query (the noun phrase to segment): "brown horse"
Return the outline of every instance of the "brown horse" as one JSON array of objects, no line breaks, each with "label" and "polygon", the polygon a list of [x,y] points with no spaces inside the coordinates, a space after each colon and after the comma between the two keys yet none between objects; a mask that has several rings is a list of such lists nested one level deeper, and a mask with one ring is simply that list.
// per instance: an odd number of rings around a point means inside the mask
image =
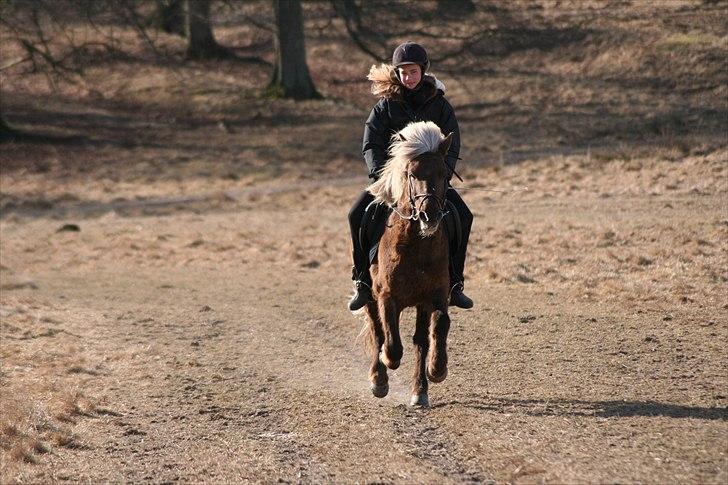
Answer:
[{"label": "brown horse", "polygon": [[368,303],[365,309],[368,319],[368,343],[372,353],[372,362],[370,370],[371,389],[375,397],[385,397],[389,391],[387,369],[398,369],[403,353],[399,327],[400,314],[406,307],[416,307],[416,328],[413,338],[415,358],[411,405],[428,406],[428,381],[441,382],[447,377],[447,358],[446,341],[450,324],[448,313],[449,279],[449,261],[447,236],[440,223],[445,214],[445,198],[448,170],[444,157],[450,146],[452,133],[445,138],[437,125],[431,122],[416,122],[409,125],[393,136],[389,160],[381,172],[379,179],[368,188],[378,202],[386,203],[393,209],[379,244],[376,263],[371,266],[373,302]]}]

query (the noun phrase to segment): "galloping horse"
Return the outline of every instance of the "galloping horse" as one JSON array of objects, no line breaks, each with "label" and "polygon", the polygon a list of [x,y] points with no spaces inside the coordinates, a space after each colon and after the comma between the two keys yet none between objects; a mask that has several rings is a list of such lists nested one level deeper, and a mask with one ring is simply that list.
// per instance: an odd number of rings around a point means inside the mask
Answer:
[{"label": "galloping horse", "polygon": [[365,309],[368,319],[368,342],[373,358],[370,370],[371,389],[375,397],[385,397],[389,391],[387,369],[398,369],[403,352],[399,328],[400,313],[407,307],[416,307],[416,328],[413,338],[415,353],[415,367],[412,385],[411,406],[428,406],[428,381],[441,382],[447,377],[447,356],[446,341],[450,324],[448,313],[449,279],[449,251],[447,238],[441,222],[446,213],[445,204],[448,170],[444,157],[450,146],[452,134],[444,137],[437,125],[431,122],[418,122],[410,124],[394,136],[389,152],[390,157],[380,174],[380,178],[367,188],[377,202],[386,204],[393,209],[379,244],[376,262],[371,267],[373,301],[368,303]]}]

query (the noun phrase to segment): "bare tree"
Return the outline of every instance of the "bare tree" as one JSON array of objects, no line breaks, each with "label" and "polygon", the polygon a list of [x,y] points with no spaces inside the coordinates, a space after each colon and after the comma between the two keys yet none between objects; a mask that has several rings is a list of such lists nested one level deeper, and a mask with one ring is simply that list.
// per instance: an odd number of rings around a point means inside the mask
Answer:
[{"label": "bare tree", "polygon": [[302,10],[300,0],[273,0],[276,24],[275,44],[276,60],[272,77],[267,93],[272,96],[300,99],[313,99],[321,97],[315,87],[310,75],[306,60],[305,43]]},{"label": "bare tree", "polygon": [[210,21],[211,0],[185,0],[184,6],[185,22],[185,28],[188,44],[186,54],[188,58],[197,59],[205,59],[226,57],[231,55],[230,51],[219,45],[214,37]]},{"label": "bare tree", "polygon": [[386,36],[379,34],[362,23],[361,9],[354,0],[333,0],[334,9],[343,20],[347,32],[352,40],[359,49],[377,61],[384,61],[387,53]]},{"label": "bare tree", "polygon": [[6,123],[2,115],[2,108],[0,105],[0,143],[10,141],[16,138],[19,133],[8,125]]},{"label": "bare tree", "polygon": [[445,71],[453,75],[466,69],[469,73],[486,72],[491,68],[482,60],[486,58],[501,58],[517,51],[535,48],[548,49],[556,45],[577,41],[586,34],[582,27],[556,27],[547,23],[534,23],[533,18],[523,14],[523,6],[516,2],[505,2],[501,0],[438,0],[434,2],[392,2],[388,0],[331,0],[336,15],[343,20],[346,30],[354,44],[373,59],[379,61],[387,60],[395,46],[403,40],[410,39],[429,45],[438,45],[429,54],[438,71]]},{"label": "bare tree", "polygon": [[156,0],[156,9],[149,21],[149,25],[157,28],[167,33],[174,34],[184,37],[186,36],[185,29],[185,24],[183,4],[183,0]]},{"label": "bare tree", "polygon": [[[5,42],[14,43],[23,51],[23,55],[0,66],[0,70],[18,68],[45,74],[50,84],[55,88],[58,81],[78,82],[85,68],[90,64],[104,58],[129,58],[122,50],[123,42],[115,36],[113,26],[106,25],[106,19],[115,18],[130,23],[127,13],[127,0],[76,2],[65,2],[50,0],[21,0],[16,1],[0,0],[0,25],[6,31]],[[75,35],[73,29],[74,23],[84,23],[94,35],[90,38],[85,35]]]}]

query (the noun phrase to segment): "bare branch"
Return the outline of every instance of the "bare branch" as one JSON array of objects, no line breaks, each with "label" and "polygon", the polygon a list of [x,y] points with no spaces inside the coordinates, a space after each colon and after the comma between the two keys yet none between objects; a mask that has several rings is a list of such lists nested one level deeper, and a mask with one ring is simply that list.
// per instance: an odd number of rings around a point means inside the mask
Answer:
[{"label": "bare branch", "polygon": [[126,18],[138,33],[140,37],[149,48],[157,60],[161,59],[161,55],[155,44],[149,36],[142,20],[137,12],[133,7],[129,0],[120,0],[122,8]]},{"label": "bare branch", "polygon": [[25,56],[27,57],[22,57],[14,59],[0,66],[0,71],[6,70],[11,68],[17,65],[27,62],[31,60],[31,56]]},{"label": "bare branch", "polygon": [[251,16],[247,15],[243,17],[243,20],[258,28],[267,32],[274,33],[276,30],[274,24],[267,22],[261,21]]},{"label": "bare branch", "polygon": [[[333,0],[333,6],[338,15],[344,20],[344,24],[347,31],[352,40],[357,46],[361,50],[378,62],[384,61],[386,57],[384,57],[371,48],[364,39],[364,35],[371,37],[372,31],[362,26],[360,11],[354,0]],[[383,42],[379,42],[381,51],[383,46]]]}]

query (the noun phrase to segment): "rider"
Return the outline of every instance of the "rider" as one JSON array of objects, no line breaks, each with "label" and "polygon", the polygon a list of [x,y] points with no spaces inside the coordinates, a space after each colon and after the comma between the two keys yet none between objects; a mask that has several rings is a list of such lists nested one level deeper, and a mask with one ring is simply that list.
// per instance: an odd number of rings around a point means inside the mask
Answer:
[{"label": "rider", "polygon": [[[452,143],[445,160],[451,170],[448,177],[448,182],[455,168],[460,148],[460,136],[458,124],[452,107],[444,96],[445,86],[432,75],[426,74],[430,64],[426,50],[418,43],[406,42],[395,48],[391,65],[372,66],[368,76],[372,83],[372,93],[380,98],[372,110],[365,124],[363,143],[363,152],[371,180],[376,180],[386,161],[391,136],[411,122],[430,121],[436,123],[445,135],[453,133]],[[349,221],[353,245],[353,276],[355,293],[348,305],[351,312],[360,309],[372,298],[368,255],[359,242],[359,232],[365,209],[375,198],[365,190],[355,202],[349,213]],[[457,252],[451,255],[450,274],[451,283],[450,304],[462,308],[471,308],[474,302],[463,293],[463,274],[467,245],[473,217],[463,200],[453,188],[449,187],[445,197],[453,203],[461,218],[462,242]]]}]

